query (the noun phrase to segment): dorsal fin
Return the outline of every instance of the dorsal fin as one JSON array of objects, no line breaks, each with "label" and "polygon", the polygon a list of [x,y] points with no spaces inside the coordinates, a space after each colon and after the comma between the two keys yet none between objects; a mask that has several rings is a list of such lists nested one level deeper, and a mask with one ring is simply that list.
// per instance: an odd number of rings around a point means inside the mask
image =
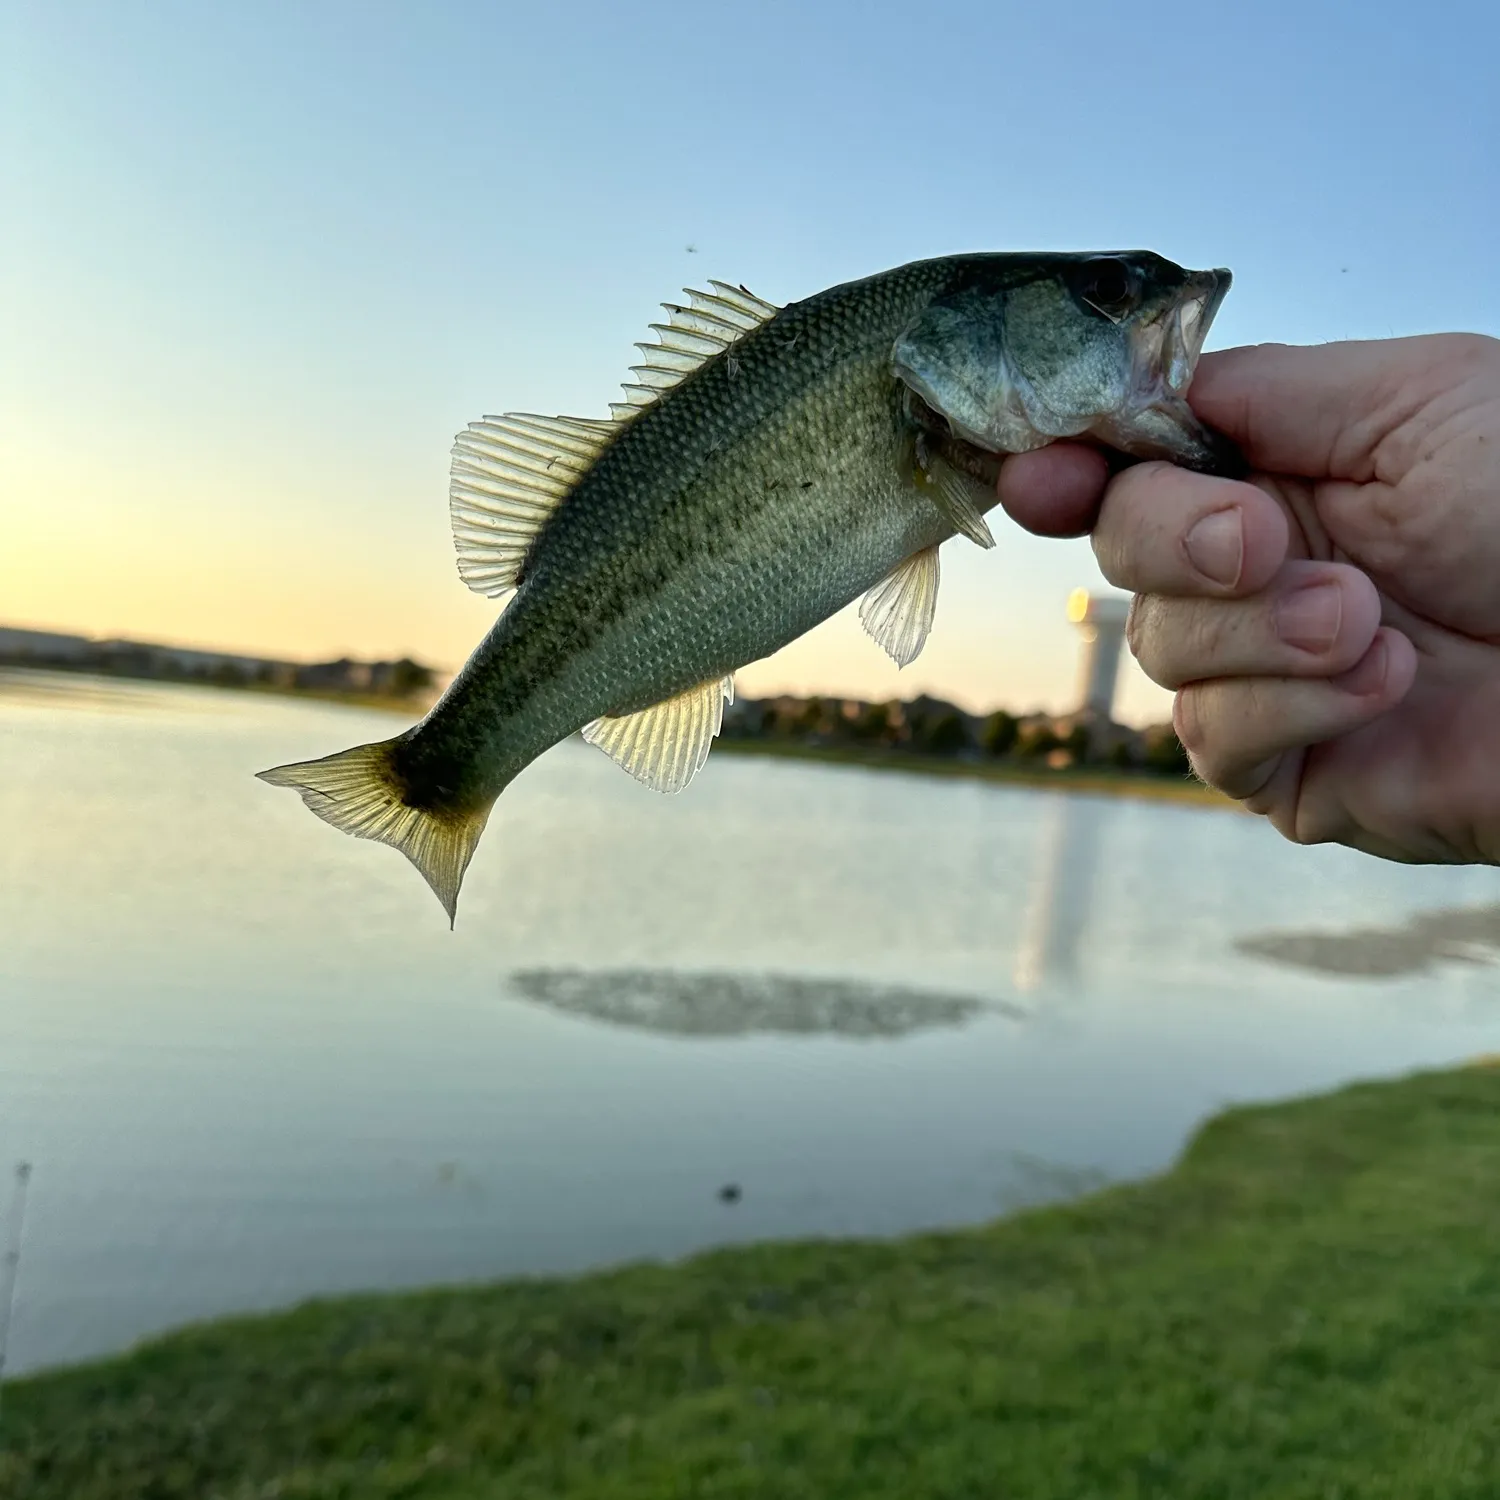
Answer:
[{"label": "dorsal fin", "polygon": [[670,317],[667,323],[650,325],[659,338],[656,344],[638,343],[646,362],[630,369],[635,380],[624,385],[627,400],[610,406],[616,419],[627,421],[698,368],[725,351],[742,336],[775,316],[779,309],[740,286],[735,287],[719,281],[710,281],[711,292],[684,289],[689,305],[663,304]]},{"label": "dorsal fin", "polygon": [[450,515],[461,577],[472,590],[493,598],[515,587],[527,553],[544,523],[622,428],[661,395],[780,310],[744,289],[712,280],[712,293],[687,289],[688,307],[665,303],[669,323],[651,325],[660,337],[656,344],[639,344],[646,362],[631,369],[636,381],[626,384],[627,401],[611,405],[613,417],[601,420],[513,413],[474,422],[454,442],[450,472]]},{"label": "dorsal fin", "polygon": [[494,597],[515,586],[524,558],[543,523],[613,437],[619,425],[614,421],[543,417],[527,414],[509,414],[473,422],[455,441],[450,472],[450,513],[461,578],[475,592]]}]

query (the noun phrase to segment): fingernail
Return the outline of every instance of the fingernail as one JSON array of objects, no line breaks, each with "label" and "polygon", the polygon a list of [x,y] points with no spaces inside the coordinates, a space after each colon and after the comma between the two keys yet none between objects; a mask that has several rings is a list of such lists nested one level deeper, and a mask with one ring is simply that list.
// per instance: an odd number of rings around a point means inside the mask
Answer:
[{"label": "fingernail", "polygon": [[1219,585],[1232,586],[1238,582],[1243,564],[1243,532],[1239,507],[1233,506],[1203,517],[1188,531],[1184,544],[1189,559],[1198,572]]},{"label": "fingernail", "polygon": [[1320,582],[1302,588],[1278,601],[1275,608],[1275,627],[1282,641],[1309,653],[1323,653],[1331,647],[1338,635],[1342,612],[1342,595],[1337,583]]},{"label": "fingernail", "polygon": [[1354,696],[1364,696],[1376,694],[1384,687],[1388,666],[1389,653],[1385,638],[1377,637],[1370,649],[1358,664],[1348,672],[1334,679],[1335,685]]}]

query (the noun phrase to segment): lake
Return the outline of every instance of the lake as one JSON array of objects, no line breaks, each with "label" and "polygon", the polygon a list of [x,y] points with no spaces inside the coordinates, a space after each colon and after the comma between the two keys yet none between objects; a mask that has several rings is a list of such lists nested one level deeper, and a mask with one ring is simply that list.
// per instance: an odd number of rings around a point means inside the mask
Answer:
[{"label": "lake", "polygon": [[682,797],[652,794],[582,743],[559,746],[506,791],[467,879],[455,932],[414,870],[396,852],[338,835],[253,772],[392,734],[393,716],[249,694],[15,672],[0,677],[0,1165],[33,1162],[7,1373],[102,1354],[180,1322],[333,1292],[579,1269],[763,1237],[876,1234],[983,1221],[1009,1209],[1166,1167],[1204,1116],[1232,1102],[1269,1099],[1500,1051],[1499,870],[1395,867],[1339,849],[1292,849],[1255,820],[1225,811],[719,754]]}]

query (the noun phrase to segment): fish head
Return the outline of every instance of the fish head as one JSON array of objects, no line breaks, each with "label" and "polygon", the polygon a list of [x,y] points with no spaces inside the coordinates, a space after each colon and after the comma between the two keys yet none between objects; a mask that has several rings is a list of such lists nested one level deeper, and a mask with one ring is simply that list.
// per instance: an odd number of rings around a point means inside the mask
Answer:
[{"label": "fish head", "polygon": [[1026,451],[1062,438],[1093,440],[1137,458],[1164,458],[1207,473],[1240,474],[1245,464],[1233,444],[1198,420],[1185,399],[1207,332],[1233,280],[1228,270],[1188,271],[1147,250],[1096,254],[968,257],[958,262],[955,275],[896,340],[892,360],[896,377],[946,423],[954,438],[994,454]]}]

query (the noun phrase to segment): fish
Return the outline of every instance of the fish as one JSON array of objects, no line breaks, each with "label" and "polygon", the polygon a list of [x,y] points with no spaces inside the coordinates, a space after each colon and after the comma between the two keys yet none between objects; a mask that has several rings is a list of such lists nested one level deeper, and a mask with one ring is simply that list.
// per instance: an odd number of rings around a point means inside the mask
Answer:
[{"label": "fish", "polygon": [[522,769],[578,732],[643,784],[663,793],[680,793],[704,766],[739,669],[785,646],[857,599],[866,631],[903,668],[920,654],[935,619],[941,545],[953,538],[993,548],[988,520],[1002,458],[1065,438],[1090,442],[1130,461],[1160,457],[1206,474],[1243,474],[1239,450],[1194,415],[1185,398],[1206,334],[1232,281],[1229,270],[1187,271],[1153,251],[970,253],[912,262],[778,306],[733,283],[714,281],[668,304],[608,419],[511,413],[470,422],[452,446],[448,503],[461,579],[476,593],[505,601],[493,626],[423,719],[397,737],[257,773],[264,782],[296,790],[310,810],[336,829],[398,848],[421,873],[454,926],[460,887],[498,797]]}]

